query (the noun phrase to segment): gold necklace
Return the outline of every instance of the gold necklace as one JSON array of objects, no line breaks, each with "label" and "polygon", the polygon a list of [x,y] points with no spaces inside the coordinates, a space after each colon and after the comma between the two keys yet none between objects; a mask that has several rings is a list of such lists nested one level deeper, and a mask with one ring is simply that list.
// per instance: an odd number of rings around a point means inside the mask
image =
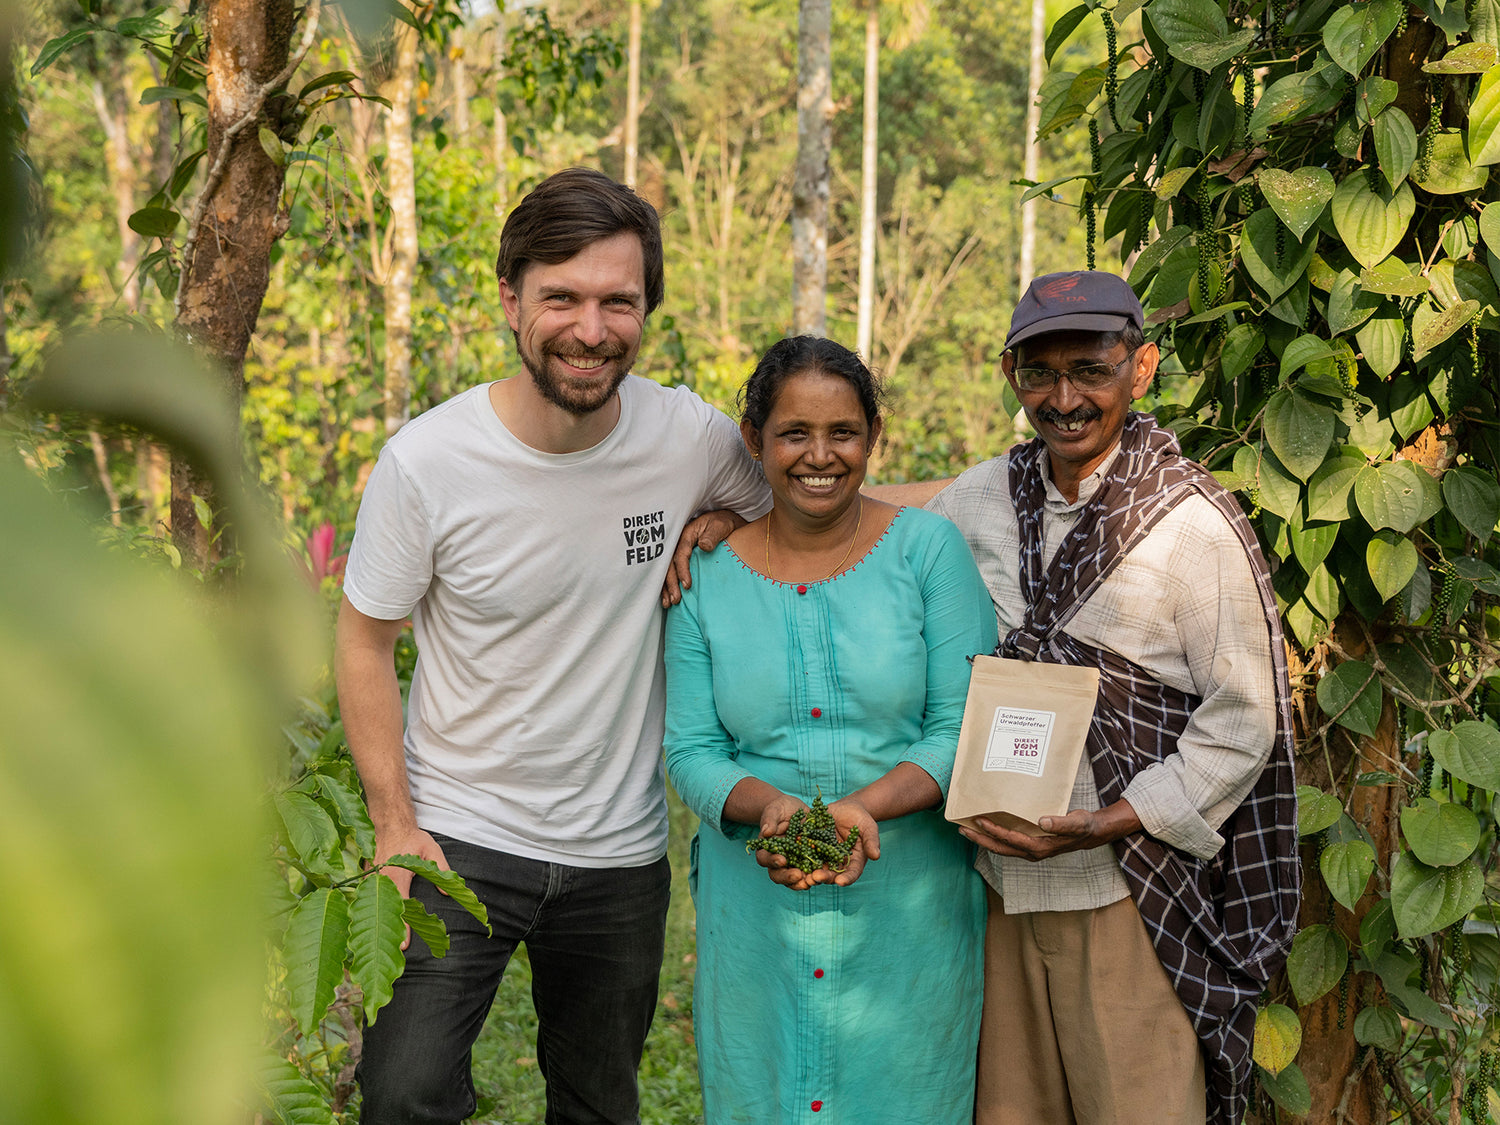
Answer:
[{"label": "gold necklace", "polygon": [[[834,568],[822,578],[813,581],[825,581],[841,571],[851,554],[854,546],[857,541],[862,520],[863,506],[862,499],[856,499],[859,504],[854,531],[849,544],[844,554]],[[765,574],[768,579],[775,580],[771,572],[770,559],[771,527],[772,514],[768,512],[765,542]]]}]

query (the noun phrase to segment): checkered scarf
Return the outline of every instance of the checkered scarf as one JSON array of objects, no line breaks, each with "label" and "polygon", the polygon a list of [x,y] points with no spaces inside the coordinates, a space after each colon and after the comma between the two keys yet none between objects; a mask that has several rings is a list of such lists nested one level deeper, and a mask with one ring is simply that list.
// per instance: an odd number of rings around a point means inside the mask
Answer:
[{"label": "checkered scarf", "polygon": [[1283,638],[1269,574],[1253,530],[1236,501],[1201,466],[1183,457],[1174,436],[1147,414],[1133,412],[1126,421],[1118,459],[1050,563],[1042,557],[1045,486],[1038,464],[1046,446],[1036,439],[1009,452],[1009,479],[1021,536],[1022,587],[1028,603],[1024,623],[1001,640],[999,656],[1099,667],[1100,694],[1087,744],[1102,804],[1118,801],[1133,775],[1172,754],[1198,699],[1162,684],[1119,654],[1080,643],[1061,630],[1117,565],[1167,511],[1193,492],[1203,496],[1224,514],[1245,547],[1264,607],[1277,685],[1278,724],[1275,749],[1250,794],[1220,829],[1227,843],[1211,861],[1201,861],[1138,831],[1113,845],[1159,958],[1194,1025],[1207,1060],[1209,1121],[1215,1125],[1239,1125],[1248,1106],[1257,997],[1284,960],[1295,930],[1300,891],[1290,696]]}]

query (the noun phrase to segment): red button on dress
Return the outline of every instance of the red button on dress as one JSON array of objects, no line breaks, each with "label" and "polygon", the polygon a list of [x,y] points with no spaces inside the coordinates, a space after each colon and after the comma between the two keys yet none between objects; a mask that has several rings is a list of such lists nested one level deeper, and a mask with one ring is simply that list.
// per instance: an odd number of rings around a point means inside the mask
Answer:
[{"label": "red button on dress", "polygon": [[824,970],[820,969],[815,969],[813,974],[815,978],[822,978],[824,975]]},{"label": "red button on dress", "polygon": [[796,592],[800,595],[805,595],[807,592],[807,587],[804,585],[798,585],[796,588]]},{"label": "red button on dress", "polygon": [[811,1108],[813,1112],[819,1112],[821,1109],[823,1104],[821,1100],[814,1100],[811,1104]]},{"label": "red button on dress", "polygon": [[820,708],[815,707],[812,708],[810,713],[812,717],[816,718],[821,717],[822,712]]}]

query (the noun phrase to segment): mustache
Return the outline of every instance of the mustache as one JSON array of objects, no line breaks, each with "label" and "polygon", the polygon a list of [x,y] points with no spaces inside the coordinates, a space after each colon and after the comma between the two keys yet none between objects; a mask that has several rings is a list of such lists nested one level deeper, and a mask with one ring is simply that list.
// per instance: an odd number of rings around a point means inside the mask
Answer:
[{"label": "mustache", "polygon": [[617,358],[625,353],[624,347],[615,343],[607,343],[596,346],[589,346],[575,340],[566,342],[553,342],[547,347],[548,352],[566,357],[583,357],[608,359]]},{"label": "mustache", "polygon": [[1102,411],[1097,407],[1090,405],[1083,405],[1064,415],[1052,407],[1043,407],[1036,412],[1039,420],[1055,425],[1087,422],[1102,417]]}]

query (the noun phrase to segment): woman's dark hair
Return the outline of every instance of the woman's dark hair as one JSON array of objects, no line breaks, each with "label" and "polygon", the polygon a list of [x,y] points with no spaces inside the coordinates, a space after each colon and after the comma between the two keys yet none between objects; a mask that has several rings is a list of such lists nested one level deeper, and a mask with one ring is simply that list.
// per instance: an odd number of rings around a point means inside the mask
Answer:
[{"label": "woman's dark hair", "polygon": [[574,167],[553,174],[530,192],[511,212],[503,226],[495,274],[519,292],[526,267],[533,261],[551,264],[564,262],[595,241],[623,232],[634,233],[640,240],[643,256],[646,309],[648,315],[659,306],[664,296],[663,253],[659,218],[654,208],[629,188],[592,169]]},{"label": "woman's dark hair", "polygon": [[885,394],[878,380],[854,352],[827,338],[804,335],[784,338],[766,351],[741,390],[739,400],[742,421],[759,430],[764,427],[782,387],[791,377],[805,373],[819,373],[844,379],[855,388],[868,425],[873,430],[881,415]]}]

